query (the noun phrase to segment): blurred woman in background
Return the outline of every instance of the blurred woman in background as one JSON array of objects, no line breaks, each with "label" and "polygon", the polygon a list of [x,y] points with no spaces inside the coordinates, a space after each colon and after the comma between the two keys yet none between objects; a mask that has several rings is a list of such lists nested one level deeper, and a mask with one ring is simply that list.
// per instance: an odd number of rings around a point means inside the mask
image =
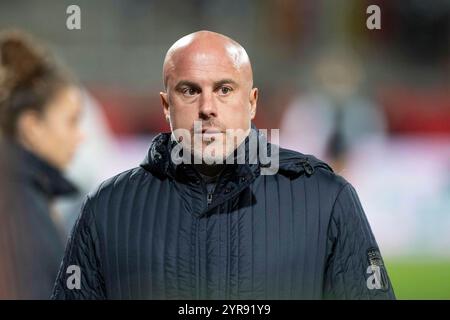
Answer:
[{"label": "blurred woman in background", "polygon": [[70,162],[82,137],[79,127],[79,121],[81,110],[81,100],[79,91],[75,83],[55,61],[27,35],[17,31],[0,34],[0,299],[46,299],[50,296],[64,250],[65,238],[59,229],[54,210],[52,205],[55,198],[76,193],[76,188],[62,176],[62,172]]}]

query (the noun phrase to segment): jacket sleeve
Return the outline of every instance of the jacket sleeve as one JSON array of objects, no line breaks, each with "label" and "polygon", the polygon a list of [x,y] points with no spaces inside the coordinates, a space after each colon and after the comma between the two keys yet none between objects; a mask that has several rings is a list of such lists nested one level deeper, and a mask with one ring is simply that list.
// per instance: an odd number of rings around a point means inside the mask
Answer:
[{"label": "jacket sleeve", "polygon": [[106,295],[104,281],[101,267],[97,232],[96,232],[94,215],[90,207],[89,197],[84,205],[80,215],[71,233],[54,287],[52,297],[52,299],[105,299]]},{"label": "jacket sleeve", "polygon": [[335,202],[328,230],[327,253],[327,260],[324,285],[324,299],[396,299],[376,241],[356,192],[352,185],[348,183],[340,191]]}]

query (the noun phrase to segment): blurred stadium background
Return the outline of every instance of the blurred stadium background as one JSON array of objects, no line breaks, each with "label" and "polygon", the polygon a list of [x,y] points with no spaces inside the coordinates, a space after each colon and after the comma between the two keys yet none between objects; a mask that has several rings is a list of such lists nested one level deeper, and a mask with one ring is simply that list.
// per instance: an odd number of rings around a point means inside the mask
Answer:
[{"label": "blurred stadium background", "polygon": [[[450,0],[423,1],[415,0],[394,1],[358,0],[339,1],[327,0],[227,0],[159,1],[155,0],[39,1],[0,1],[0,29],[20,28],[43,40],[72,69],[86,89],[85,129],[88,137],[67,174],[87,193],[103,179],[141,163],[153,135],[169,129],[164,120],[158,94],[162,89],[161,73],[164,55],[169,46],[183,35],[205,28],[229,35],[245,47],[253,63],[255,84],[261,91],[255,123],[259,128],[280,128],[280,145],[329,160],[337,172],[355,185],[383,254],[398,299],[450,299]],[[59,203],[69,231],[78,213],[81,199]],[[366,7],[376,3],[381,9],[381,30],[367,30]],[[66,8],[75,3],[81,8],[81,30],[68,30]]]}]

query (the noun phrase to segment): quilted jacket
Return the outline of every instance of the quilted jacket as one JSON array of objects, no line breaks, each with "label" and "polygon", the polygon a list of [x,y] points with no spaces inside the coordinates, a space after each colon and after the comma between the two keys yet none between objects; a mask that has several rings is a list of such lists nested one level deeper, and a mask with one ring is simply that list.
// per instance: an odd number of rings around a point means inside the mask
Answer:
[{"label": "quilted jacket", "polygon": [[261,175],[261,162],[228,165],[220,176],[213,194],[208,194],[205,184],[196,170],[189,164],[175,165],[169,157],[173,144],[169,133],[161,133],[153,139],[148,155],[140,166],[119,174],[100,185],[97,190],[89,195],[69,240],[52,295],[53,299],[391,299],[395,298],[379,249],[354,188],[345,179],[334,173],[328,165],[312,156],[279,148],[279,172],[274,175]]}]

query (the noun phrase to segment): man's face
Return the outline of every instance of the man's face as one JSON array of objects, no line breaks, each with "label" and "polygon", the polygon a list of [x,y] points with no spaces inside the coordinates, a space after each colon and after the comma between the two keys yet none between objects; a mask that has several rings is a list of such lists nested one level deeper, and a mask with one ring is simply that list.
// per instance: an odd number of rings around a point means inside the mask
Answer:
[{"label": "man's face", "polygon": [[[165,116],[170,118],[170,126],[178,141],[177,129],[184,129],[189,130],[189,137],[183,137],[182,143],[191,145],[191,152],[195,157],[204,159],[211,155],[207,150],[220,153],[219,157],[223,159],[231,153],[237,145],[230,145],[227,141],[227,133],[230,140],[232,135],[238,130],[238,136],[233,144],[238,144],[244,140],[250,128],[250,124],[255,114],[257,97],[258,93],[256,88],[252,88],[252,81],[245,66],[240,65],[231,57],[227,48],[194,48],[186,49],[180,54],[175,54],[166,74],[166,93],[161,93]],[[201,124],[201,129],[196,125]],[[198,135],[194,139],[194,133]],[[233,132],[228,130],[233,128]]]}]

